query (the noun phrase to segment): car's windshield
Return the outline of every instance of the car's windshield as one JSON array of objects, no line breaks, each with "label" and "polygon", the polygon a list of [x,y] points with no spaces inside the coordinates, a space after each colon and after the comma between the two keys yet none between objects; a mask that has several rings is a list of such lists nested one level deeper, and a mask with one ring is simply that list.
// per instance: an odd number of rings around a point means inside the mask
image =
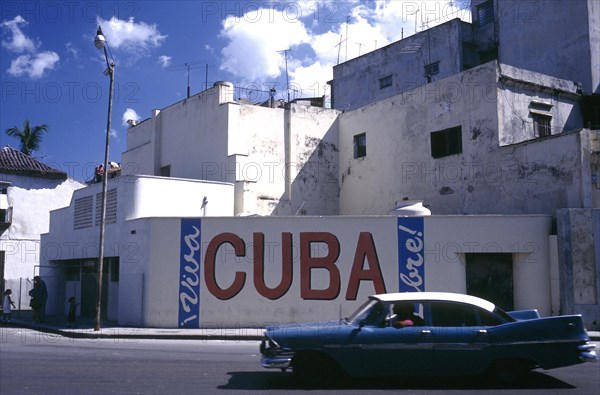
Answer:
[{"label": "car's windshield", "polygon": [[349,317],[347,319],[351,324],[358,325],[373,325],[382,319],[385,308],[384,304],[380,301],[375,299],[369,299],[360,307]]}]

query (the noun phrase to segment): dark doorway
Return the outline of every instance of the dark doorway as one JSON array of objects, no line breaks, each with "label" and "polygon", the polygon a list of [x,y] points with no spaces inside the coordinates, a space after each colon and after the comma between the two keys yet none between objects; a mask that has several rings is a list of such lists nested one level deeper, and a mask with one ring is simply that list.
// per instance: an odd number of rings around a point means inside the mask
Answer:
[{"label": "dark doorway", "polygon": [[3,295],[5,288],[5,281],[4,277],[5,269],[5,251],[0,251],[0,295]]},{"label": "dark doorway", "polygon": [[466,271],[467,293],[470,295],[477,296],[490,301],[499,306],[503,309],[509,311],[514,309],[513,280],[513,260],[512,253],[468,253],[466,256]]},{"label": "dark doorway", "polygon": [[87,261],[83,263],[81,279],[81,301],[80,314],[84,317],[91,317],[95,316],[96,300],[97,278],[97,264],[93,261]]}]

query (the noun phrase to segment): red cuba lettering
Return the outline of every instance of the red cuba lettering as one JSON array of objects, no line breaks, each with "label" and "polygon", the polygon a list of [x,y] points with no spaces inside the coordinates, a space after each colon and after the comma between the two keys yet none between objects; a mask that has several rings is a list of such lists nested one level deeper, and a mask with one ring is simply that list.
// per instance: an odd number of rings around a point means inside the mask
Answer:
[{"label": "red cuba lettering", "polygon": [[[361,232],[358,240],[353,263],[346,294],[346,300],[356,300],[359,286],[361,281],[371,281],[377,294],[382,293],[386,293],[386,289],[381,270],[374,241],[371,233],[367,232]],[[365,260],[368,260],[368,269],[363,269]]]},{"label": "red cuba lettering", "polygon": [[254,266],[253,276],[255,288],[259,294],[268,299],[275,300],[280,298],[287,293],[292,283],[293,278],[292,267],[293,263],[292,242],[292,233],[284,232],[281,236],[282,261],[281,265],[282,269],[281,282],[274,288],[269,288],[266,284],[264,278],[264,265],[264,233],[254,233],[253,238]]},{"label": "red cuba lettering", "polygon": [[[302,232],[300,235],[300,241],[301,299],[328,300],[333,300],[337,298],[340,292],[340,274],[339,270],[335,264],[340,254],[340,243],[336,236],[327,232]],[[312,289],[312,269],[325,269],[329,274],[329,286],[324,289]],[[327,245],[328,254],[323,257],[313,257],[311,254],[311,247],[313,243],[323,243]]]},{"label": "red cuba lettering", "polygon": [[219,249],[222,245],[227,243],[233,246],[236,257],[242,257],[246,255],[246,247],[244,241],[238,235],[231,233],[221,233],[212,239],[207,247],[205,256],[204,275],[207,288],[212,295],[221,300],[227,300],[236,296],[243,288],[245,284],[246,274],[243,272],[236,272],[233,283],[227,288],[222,288],[217,284],[215,268],[216,264],[216,256]]}]

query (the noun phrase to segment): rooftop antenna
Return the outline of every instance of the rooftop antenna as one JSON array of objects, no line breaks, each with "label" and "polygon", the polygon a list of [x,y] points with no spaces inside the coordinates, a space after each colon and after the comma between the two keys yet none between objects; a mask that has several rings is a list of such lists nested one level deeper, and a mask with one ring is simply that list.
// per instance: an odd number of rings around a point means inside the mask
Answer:
[{"label": "rooftop antenna", "polygon": [[347,61],[348,50],[347,47],[349,35],[348,34],[348,28],[350,17],[351,16],[347,16],[346,19],[346,34],[345,51],[345,61]]},{"label": "rooftop antenna", "polygon": [[334,46],[336,46],[338,47],[338,51],[337,62],[336,64],[339,64],[340,62],[340,58],[341,46],[344,41],[346,41],[346,39],[342,40],[343,35],[340,35],[340,41],[339,43]]},{"label": "rooftop antenna", "polygon": [[285,59],[286,79],[287,101],[289,104],[290,100],[289,82],[288,65],[288,52],[292,51],[291,50],[289,47],[288,49],[282,50],[277,52],[283,52],[284,54]]},{"label": "rooftop antenna", "polygon": [[[205,62],[201,61],[193,61],[191,62],[187,62],[182,65],[172,67],[165,70],[170,71],[179,71],[186,70],[187,74],[187,98],[189,98],[191,94],[190,74],[190,70],[197,68]],[[206,70],[206,74],[205,78],[206,78],[205,86],[207,86],[208,72],[208,63],[205,63]]]},{"label": "rooftop antenna", "polygon": [[190,65],[187,63],[185,63],[185,65],[187,69],[187,98],[191,97],[190,96]]},{"label": "rooftop antenna", "polygon": [[359,57],[361,54],[361,50],[362,46],[366,45],[362,43],[354,43],[359,46],[358,55]]}]

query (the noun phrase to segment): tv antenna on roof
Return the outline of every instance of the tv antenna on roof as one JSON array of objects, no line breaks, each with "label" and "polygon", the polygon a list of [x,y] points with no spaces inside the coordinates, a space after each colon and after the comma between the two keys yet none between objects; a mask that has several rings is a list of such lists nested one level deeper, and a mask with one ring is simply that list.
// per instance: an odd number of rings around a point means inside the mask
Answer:
[{"label": "tv antenna on roof", "polygon": [[288,52],[292,51],[291,50],[290,48],[284,50],[278,51],[276,51],[280,53],[283,52],[284,54],[285,60],[286,80],[287,99],[287,103],[291,102],[290,101],[289,79],[288,68]]},{"label": "tv antenna on roof", "polygon": [[190,80],[190,70],[198,68],[203,64],[205,65],[205,89],[207,89],[208,81],[208,72],[209,64],[202,61],[194,61],[190,62],[187,62],[182,65],[172,67],[167,69],[167,71],[178,71],[187,70],[187,98],[189,98],[191,93]]}]

